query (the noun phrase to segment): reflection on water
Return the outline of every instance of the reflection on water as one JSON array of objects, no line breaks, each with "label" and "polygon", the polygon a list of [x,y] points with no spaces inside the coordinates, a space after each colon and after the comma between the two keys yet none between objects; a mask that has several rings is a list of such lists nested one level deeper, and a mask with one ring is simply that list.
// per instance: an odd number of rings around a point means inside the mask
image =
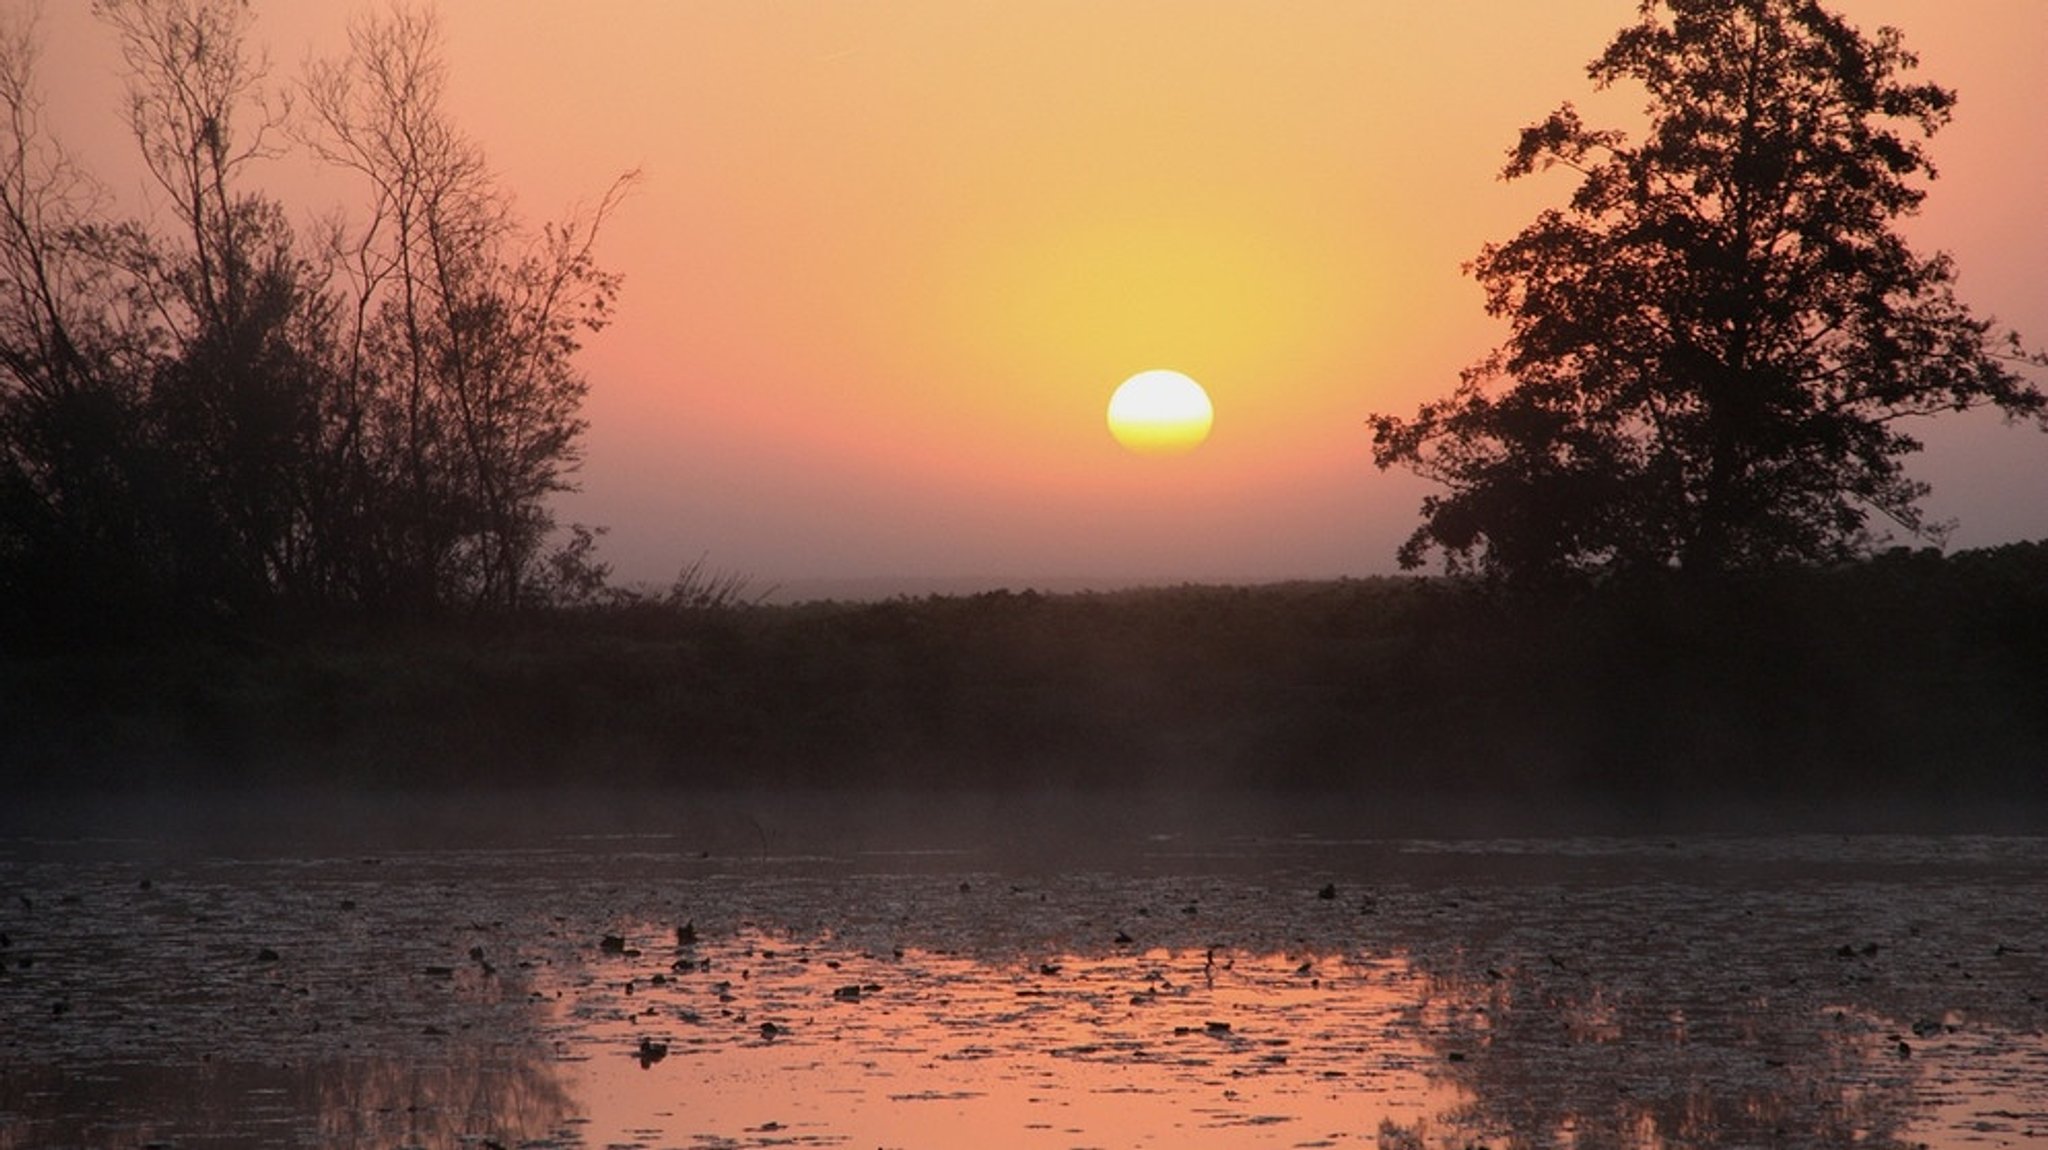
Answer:
[{"label": "reflection on water", "polygon": [[571,1047],[591,1059],[576,1077],[585,1094],[610,1114],[602,1132],[612,1141],[641,1128],[716,1138],[721,1144],[892,1145],[913,1133],[922,1144],[1243,1146],[1351,1140],[1386,1121],[1419,1119],[1456,1100],[1451,1090],[1432,1084],[1420,1066],[1424,1053],[1402,1022],[1418,981],[1401,963],[1358,955],[1121,948],[1097,955],[1052,951],[998,959],[909,948],[881,953],[746,932],[722,946],[666,949],[601,974],[581,975],[571,1001]]},{"label": "reflection on water", "polygon": [[1016,865],[972,853],[871,855],[819,845],[800,856],[707,857],[682,839],[557,839],[520,850],[441,850],[339,858],[148,860],[148,851],[0,845],[0,1146],[953,1146],[1579,1146],[2019,1146],[2048,1139],[2047,844],[2040,840],[1580,840],[1441,843],[1144,839],[1122,860]]},{"label": "reflection on water", "polygon": [[425,1062],[374,1056],[290,1065],[206,1061],[197,1064],[110,1062],[84,1065],[9,1067],[0,1077],[0,1147],[113,1146],[177,1146],[199,1141],[212,1148],[253,1148],[300,1144],[357,1147],[477,1145],[509,1135],[573,1144],[572,1104],[553,1068],[537,1061],[495,1062],[460,1053],[451,1061]]}]

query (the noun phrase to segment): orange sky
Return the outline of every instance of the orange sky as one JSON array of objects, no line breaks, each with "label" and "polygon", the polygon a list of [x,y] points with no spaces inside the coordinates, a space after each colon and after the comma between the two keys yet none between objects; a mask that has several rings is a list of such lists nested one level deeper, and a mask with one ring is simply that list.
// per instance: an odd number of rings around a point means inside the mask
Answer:
[{"label": "orange sky", "polygon": [[[604,262],[627,277],[619,315],[581,360],[592,382],[583,492],[562,502],[563,517],[610,526],[605,550],[625,580],[665,581],[691,559],[798,591],[828,577],[989,575],[1019,586],[1046,577],[1241,579],[1387,572],[1426,486],[1371,466],[1366,414],[1412,411],[1500,338],[1459,264],[1570,193],[1564,175],[1503,185],[1493,178],[1518,129],[1568,98],[1604,121],[1626,122],[1637,94],[1593,95],[1582,69],[1634,12],[1634,0],[1258,3],[1185,0],[802,0],[442,0],[454,109],[533,219],[547,218],[637,166],[647,177],[600,245]],[[2040,130],[2048,7],[2037,0],[1977,0],[1937,8],[1904,0],[1838,0],[1858,24],[1903,26],[1927,77],[1960,90],[1957,121],[1933,142],[1942,173],[1912,234],[1958,257],[1966,300],[2048,344],[2048,134]],[[2048,436],[1976,416],[1933,426],[1915,472],[1936,484],[1933,512],[1962,519],[1957,546],[2048,536]],[[47,5],[45,80],[70,147],[133,203],[141,186],[121,133],[113,47],[79,2]],[[1118,448],[1103,426],[1103,404],[1123,377],[1153,366],[1185,371],[1209,388],[1217,413],[1210,442],[1184,457],[1137,457]],[[307,55],[335,52],[349,7],[258,0],[258,28],[284,81]],[[308,219],[347,197],[285,166],[266,179]]]}]

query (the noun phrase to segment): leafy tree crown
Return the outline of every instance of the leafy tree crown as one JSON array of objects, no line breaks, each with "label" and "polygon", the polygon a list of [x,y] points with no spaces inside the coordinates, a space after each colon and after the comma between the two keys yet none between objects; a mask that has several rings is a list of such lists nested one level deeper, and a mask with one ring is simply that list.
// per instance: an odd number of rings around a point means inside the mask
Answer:
[{"label": "leafy tree crown", "polygon": [[1950,258],[1913,252],[1894,226],[1918,207],[1935,172],[1924,144],[1951,116],[1953,91],[1905,79],[1918,63],[1892,27],[1867,36],[1812,0],[1649,0],[1588,69],[1599,88],[1631,80],[1649,94],[1640,142],[1617,130],[1587,126],[1569,103],[1522,132],[1502,173],[1511,180],[1563,165],[1580,178],[1568,205],[1544,211],[1514,239],[1486,245],[1466,269],[1483,287],[1488,313],[1509,322],[1506,343],[1465,371],[1451,396],[1425,404],[1413,418],[1371,417],[1378,466],[1403,465],[1445,486],[1422,503],[1423,522],[1399,552],[1407,568],[1440,551],[1448,568],[1524,578],[1601,569],[1723,569],[1831,561],[1868,550],[1873,512],[1913,535],[1938,534],[1917,508],[1926,486],[1904,474],[1913,417],[1994,404],[2010,416],[2043,418],[2044,394],[2015,368],[2030,356],[1957,301]]}]

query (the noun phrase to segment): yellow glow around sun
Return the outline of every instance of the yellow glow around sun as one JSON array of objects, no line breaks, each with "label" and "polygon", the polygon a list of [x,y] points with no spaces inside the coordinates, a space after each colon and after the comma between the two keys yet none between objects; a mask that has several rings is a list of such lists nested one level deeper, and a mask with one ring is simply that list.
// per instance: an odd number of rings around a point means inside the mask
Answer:
[{"label": "yellow glow around sun", "polygon": [[1128,378],[1112,395],[1107,412],[1108,427],[1118,442],[1128,449],[1141,454],[1176,454],[1193,449],[1207,438],[1213,422],[1213,407],[1203,388],[1188,376],[1171,370],[1147,370]]}]

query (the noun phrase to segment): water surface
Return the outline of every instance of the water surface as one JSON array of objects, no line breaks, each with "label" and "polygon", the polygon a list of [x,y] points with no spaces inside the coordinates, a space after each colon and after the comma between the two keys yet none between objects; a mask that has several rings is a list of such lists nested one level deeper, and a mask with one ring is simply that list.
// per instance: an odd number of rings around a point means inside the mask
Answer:
[{"label": "water surface", "polygon": [[1132,817],[1062,840],[1017,823],[992,832],[835,835],[767,810],[610,833],[575,820],[497,841],[338,837],[196,847],[130,830],[117,840],[15,836],[0,851],[0,1146],[859,1147],[2020,1146],[2048,1141],[2048,840],[2023,836],[1361,837]]}]

